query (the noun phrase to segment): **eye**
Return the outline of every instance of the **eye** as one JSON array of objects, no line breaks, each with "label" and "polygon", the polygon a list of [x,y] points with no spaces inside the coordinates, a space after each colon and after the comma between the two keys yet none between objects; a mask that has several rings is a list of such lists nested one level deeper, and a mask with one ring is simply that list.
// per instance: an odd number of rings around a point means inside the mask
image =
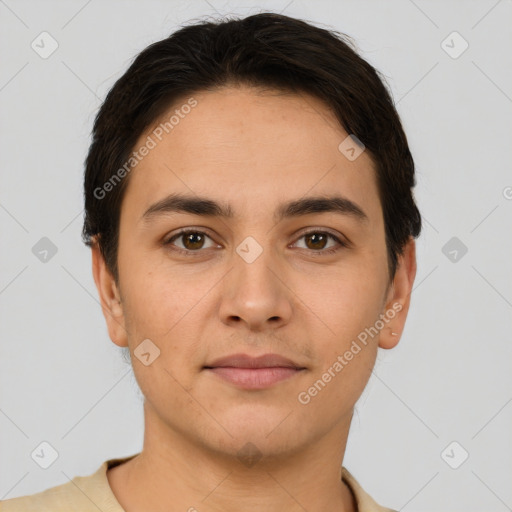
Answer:
[{"label": "eye", "polygon": [[[169,246],[173,250],[186,255],[190,255],[201,252],[201,249],[207,249],[220,246],[216,245],[208,234],[199,230],[183,229],[162,243],[165,246]],[[305,239],[305,247],[299,247],[322,255],[334,253],[344,247],[348,247],[348,243],[343,242],[340,238],[329,232],[318,230],[312,230],[302,235],[298,240]],[[328,241],[334,241],[334,246],[328,246]],[[211,245],[205,245],[208,239]],[[175,244],[177,240],[181,245]]]},{"label": "eye", "polygon": [[[300,247],[324,254],[331,254],[349,245],[336,236],[328,232],[316,230],[305,233],[298,240],[304,239],[306,247]],[[329,240],[334,241],[336,245],[326,248]]]},{"label": "eye", "polygon": [[[173,250],[187,254],[194,252],[199,252],[200,249],[206,249],[216,246],[212,239],[204,232],[197,230],[181,230],[180,232],[174,235],[163,243],[166,246],[172,246]],[[175,240],[181,241],[181,246],[173,244]],[[210,240],[211,244],[210,246],[205,246],[206,239]]]}]

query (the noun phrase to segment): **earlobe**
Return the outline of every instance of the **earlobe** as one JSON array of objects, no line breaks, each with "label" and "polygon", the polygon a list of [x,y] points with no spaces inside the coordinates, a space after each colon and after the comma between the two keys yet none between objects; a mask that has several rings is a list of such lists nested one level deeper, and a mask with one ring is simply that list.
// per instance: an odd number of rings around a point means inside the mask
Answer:
[{"label": "earlobe", "polygon": [[[399,343],[400,339],[400,332],[395,332],[394,327],[387,327],[381,331],[379,339],[379,348],[389,349],[393,348]],[[398,323],[393,320],[392,323]]]},{"label": "earlobe", "polygon": [[404,328],[406,319],[410,304],[410,299],[417,268],[416,262],[415,245],[415,240],[410,238],[398,259],[398,263],[396,272],[389,290],[383,314],[389,319],[386,328],[380,332],[379,343],[379,347],[386,349],[394,348],[398,343]]},{"label": "earlobe", "polygon": [[100,301],[103,314],[105,318],[110,338],[117,345],[123,347],[128,346],[127,333],[125,326],[124,312],[119,291],[114,278],[108,268],[97,243],[91,247],[92,255],[92,265],[93,275]]}]

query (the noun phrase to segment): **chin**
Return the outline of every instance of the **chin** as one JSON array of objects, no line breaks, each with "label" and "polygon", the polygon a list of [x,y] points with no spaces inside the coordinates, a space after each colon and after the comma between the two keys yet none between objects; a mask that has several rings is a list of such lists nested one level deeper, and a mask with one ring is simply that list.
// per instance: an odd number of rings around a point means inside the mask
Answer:
[{"label": "chin", "polygon": [[228,417],[218,418],[219,423],[227,430],[229,434],[222,428],[216,429],[217,436],[213,439],[209,439],[209,443],[216,449],[220,448],[225,453],[231,455],[238,455],[241,449],[243,455],[251,456],[251,451],[259,452],[266,456],[278,456],[293,453],[303,445],[308,444],[308,427],[303,423],[302,428],[297,425],[293,413],[288,416],[290,410],[282,410],[274,414],[258,414],[257,407],[248,412],[244,407],[237,414],[233,414]]},{"label": "chin", "polygon": [[299,451],[302,445],[299,440],[288,433],[284,435],[271,435],[267,437],[255,432],[242,432],[234,432],[233,438],[218,440],[209,439],[206,443],[211,450],[222,456],[226,456],[228,460],[236,459],[243,465],[250,468],[259,462],[270,462],[271,459],[287,458]]}]

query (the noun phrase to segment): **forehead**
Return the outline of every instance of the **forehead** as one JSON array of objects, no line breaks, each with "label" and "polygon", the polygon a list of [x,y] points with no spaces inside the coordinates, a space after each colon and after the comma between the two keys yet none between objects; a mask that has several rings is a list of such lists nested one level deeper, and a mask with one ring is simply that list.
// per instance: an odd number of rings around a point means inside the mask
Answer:
[{"label": "forehead", "polygon": [[146,144],[153,146],[131,172],[123,204],[123,209],[137,210],[140,215],[152,204],[172,192],[185,192],[210,197],[233,205],[235,213],[242,214],[265,209],[277,201],[309,195],[340,193],[357,203],[363,204],[370,217],[380,213],[373,160],[366,151],[354,160],[350,160],[338,149],[348,136],[328,107],[318,99],[305,94],[294,94],[271,90],[264,91],[247,87],[224,87],[211,91],[199,92],[174,103],[139,139],[134,150]]}]

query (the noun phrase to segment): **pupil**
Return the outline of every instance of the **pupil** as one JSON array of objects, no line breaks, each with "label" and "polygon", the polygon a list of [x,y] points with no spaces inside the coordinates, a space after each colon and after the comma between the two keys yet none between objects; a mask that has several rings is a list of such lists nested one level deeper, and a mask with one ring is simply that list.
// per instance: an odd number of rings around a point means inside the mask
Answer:
[{"label": "pupil", "polygon": [[[184,245],[190,244],[188,245],[192,244],[193,247],[186,247],[189,248],[200,248],[202,240],[201,241],[202,235],[198,233],[191,233],[187,235],[186,236],[186,244]],[[195,236],[198,240],[194,241]]]},{"label": "pupil", "polygon": [[[326,239],[325,235],[321,234],[311,234],[313,235],[308,235],[308,239],[311,240],[313,240],[313,245],[317,244],[318,242],[319,241],[324,242],[323,244],[321,244],[320,248],[323,248],[325,245],[325,238]],[[318,247],[319,246],[315,247],[318,248]]]}]

